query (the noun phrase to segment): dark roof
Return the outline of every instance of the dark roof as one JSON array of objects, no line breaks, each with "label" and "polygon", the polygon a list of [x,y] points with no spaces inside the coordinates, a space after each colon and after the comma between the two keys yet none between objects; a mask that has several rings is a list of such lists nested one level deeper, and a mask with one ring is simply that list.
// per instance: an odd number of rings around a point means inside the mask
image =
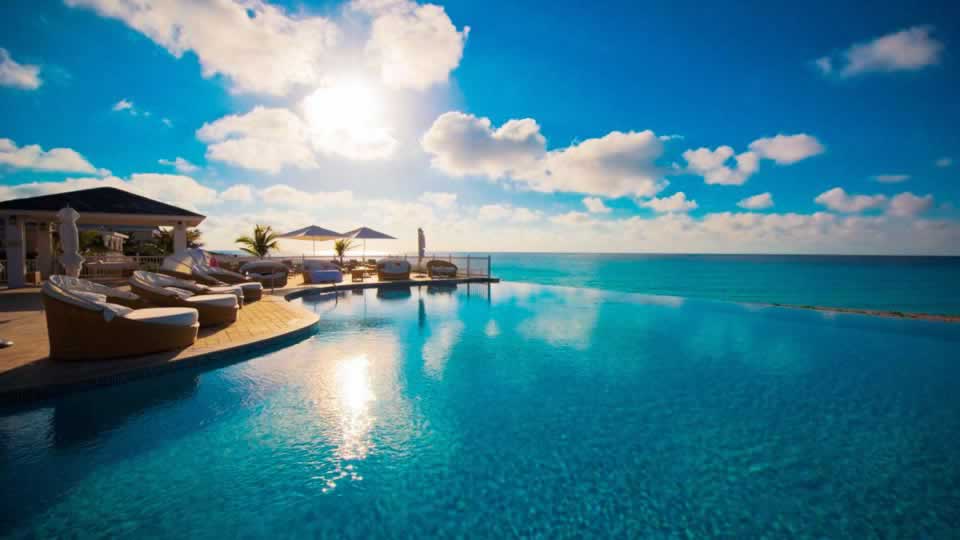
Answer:
[{"label": "dark roof", "polygon": [[56,212],[68,205],[81,214],[87,213],[132,214],[195,217],[205,218],[203,215],[112,187],[95,188],[6,201],[0,203],[0,210],[51,211]]}]

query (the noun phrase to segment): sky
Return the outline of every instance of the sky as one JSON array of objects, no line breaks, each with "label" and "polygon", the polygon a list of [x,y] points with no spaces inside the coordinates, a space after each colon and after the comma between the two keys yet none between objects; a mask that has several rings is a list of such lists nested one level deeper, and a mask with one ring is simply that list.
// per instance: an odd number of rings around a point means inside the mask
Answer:
[{"label": "sky", "polygon": [[[418,226],[426,232],[428,251],[493,251],[960,254],[960,5],[955,2],[875,2],[744,3],[670,2],[449,2],[434,4],[400,0],[293,2],[250,0],[41,0],[0,4],[0,200],[99,186],[115,186],[208,215],[201,227],[206,247],[232,250],[235,238],[262,222],[281,232],[314,224],[341,231],[367,225],[400,238],[381,249],[415,251]],[[286,241],[282,250],[296,254],[307,247]]]}]

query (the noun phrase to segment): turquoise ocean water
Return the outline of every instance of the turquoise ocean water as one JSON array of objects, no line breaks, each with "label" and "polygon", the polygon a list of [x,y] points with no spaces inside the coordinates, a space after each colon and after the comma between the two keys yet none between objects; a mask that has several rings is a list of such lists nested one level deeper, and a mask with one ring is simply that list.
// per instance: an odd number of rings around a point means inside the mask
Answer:
[{"label": "turquoise ocean water", "polygon": [[775,303],[960,315],[960,257],[803,256],[791,255],[687,255],[599,254],[498,253],[493,255],[493,274],[505,280],[675,296],[747,302]]}]

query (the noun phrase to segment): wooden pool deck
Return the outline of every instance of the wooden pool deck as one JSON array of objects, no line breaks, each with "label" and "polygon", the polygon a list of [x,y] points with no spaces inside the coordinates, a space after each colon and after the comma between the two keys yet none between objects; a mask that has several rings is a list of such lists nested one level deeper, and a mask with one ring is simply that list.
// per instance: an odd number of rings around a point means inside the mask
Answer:
[{"label": "wooden pool deck", "polygon": [[263,299],[246,305],[241,311],[238,321],[230,325],[200,330],[197,342],[186,349],[137,357],[99,361],[57,361],[49,359],[46,321],[39,288],[0,289],[0,338],[14,341],[14,347],[0,349],[0,404],[21,403],[54,396],[73,391],[142,377],[174,369],[186,368],[216,361],[242,352],[273,347],[313,332],[320,321],[317,315],[288,301],[305,295],[361,288],[443,285],[462,283],[487,283],[499,280],[486,278],[431,279],[420,275],[404,281],[380,282],[373,278],[363,282],[317,285],[304,285],[297,275],[284,288],[266,289]]}]

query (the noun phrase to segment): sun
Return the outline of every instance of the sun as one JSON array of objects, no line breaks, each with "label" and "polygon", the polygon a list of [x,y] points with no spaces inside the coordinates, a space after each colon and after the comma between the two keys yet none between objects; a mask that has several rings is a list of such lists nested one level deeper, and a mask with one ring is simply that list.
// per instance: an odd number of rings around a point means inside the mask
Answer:
[{"label": "sun", "polygon": [[367,84],[354,81],[325,86],[318,89],[304,99],[303,104],[305,117],[312,130],[342,130],[351,131],[375,128],[382,122],[383,110],[382,98]]}]

